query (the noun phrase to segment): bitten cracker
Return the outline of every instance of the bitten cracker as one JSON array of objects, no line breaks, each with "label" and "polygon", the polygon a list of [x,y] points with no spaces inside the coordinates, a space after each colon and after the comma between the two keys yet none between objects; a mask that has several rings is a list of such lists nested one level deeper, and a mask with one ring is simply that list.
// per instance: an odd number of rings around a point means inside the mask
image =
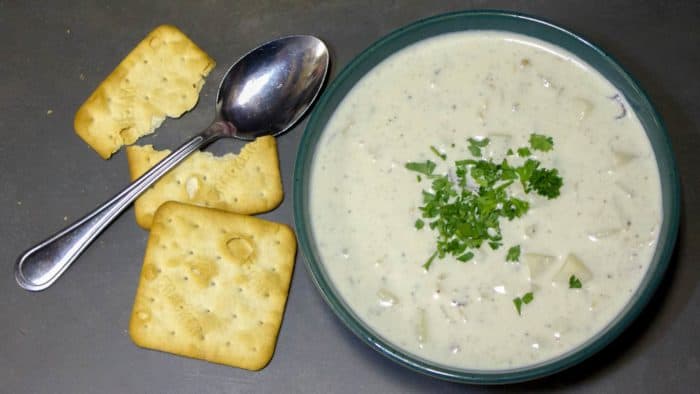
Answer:
[{"label": "bitten cracker", "polygon": [[[282,201],[283,192],[275,137],[265,136],[245,145],[238,155],[230,154],[218,157],[206,152],[196,152],[172,170],[137,199],[135,203],[135,213],[137,224],[146,229],[150,228],[154,213],[160,205],[167,201],[176,201],[244,214],[253,214],[268,211],[275,208]],[[126,149],[131,179],[135,180],[171,152],[167,150],[157,151],[149,146],[131,146]]]},{"label": "bitten cracker", "polygon": [[251,370],[258,370],[264,367],[272,357],[281,323],[293,269],[296,247],[295,235],[287,226],[248,216],[168,201],[157,211],[149,238],[128,332],[137,346]]},{"label": "bitten cracker", "polygon": [[107,159],[123,145],[133,144],[139,137],[150,133],[162,123],[166,116],[177,118],[196,105],[205,78],[216,63],[212,59],[177,28],[167,25],[162,25],[153,30],[135,47],[97,88],[82,105],[75,115],[74,126],[76,133],[103,158]]}]

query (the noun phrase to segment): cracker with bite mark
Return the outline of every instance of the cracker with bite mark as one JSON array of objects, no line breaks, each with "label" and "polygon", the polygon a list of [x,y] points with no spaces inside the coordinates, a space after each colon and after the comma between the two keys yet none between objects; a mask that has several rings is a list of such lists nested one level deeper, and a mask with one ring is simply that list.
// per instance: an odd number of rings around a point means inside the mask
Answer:
[{"label": "cracker with bite mark", "polygon": [[173,26],[163,25],[153,30],[134,48],[96,89],[82,105],[75,115],[74,126],[76,133],[103,158],[107,159],[123,145],[131,145],[141,136],[152,133],[164,120],[166,116],[174,118],[178,117],[195,106],[206,77],[215,65],[214,61],[182,32]]},{"label": "cracker with bite mark", "polygon": [[270,361],[275,348],[286,302],[295,258],[296,242],[293,232],[287,226],[248,216],[168,201],[159,208],[154,218],[130,322],[129,333],[135,344],[142,347],[251,370],[260,370]]},{"label": "cracker with bite mark", "polygon": [[[135,213],[137,224],[146,229],[150,228],[154,214],[160,205],[167,201],[176,201],[201,206],[210,207],[243,214],[253,214],[272,210],[284,199],[275,137],[263,136],[245,145],[238,155],[230,154],[218,157],[206,152],[195,152],[157,182],[135,201]],[[149,146],[131,146],[126,149],[131,179],[135,180],[170,153],[170,150],[157,151]]]}]

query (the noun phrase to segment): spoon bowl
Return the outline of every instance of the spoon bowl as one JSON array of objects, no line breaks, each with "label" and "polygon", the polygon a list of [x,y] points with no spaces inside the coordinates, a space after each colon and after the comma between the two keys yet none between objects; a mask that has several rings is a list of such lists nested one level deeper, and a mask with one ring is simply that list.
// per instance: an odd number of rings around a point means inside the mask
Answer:
[{"label": "spoon bowl", "polygon": [[[247,141],[266,134],[278,135],[284,132],[302,116],[319,91],[325,76],[329,59],[328,52],[323,42],[313,36],[289,36],[265,44],[244,55],[245,62],[237,62],[229,69],[221,83],[217,100],[217,115],[220,120],[228,123],[232,128],[234,137]],[[293,59],[293,61],[280,61],[280,59]]]},{"label": "spoon bowl", "polygon": [[297,35],[285,37],[265,43],[243,56],[228,70],[219,87],[216,103],[216,116],[211,124],[154,166],[120,193],[73,224],[22,254],[15,265],[15,278],[20,287],[32,291],[43,290],[55,282],[102,231],[147,188],[193,152],[222,137],[232,137],[244,140],[251,140],[264,135],[279,135],[293,126],[309,108],[322,88],[328,68],[329,60],[328,50],[322,41],[312,36]]}]

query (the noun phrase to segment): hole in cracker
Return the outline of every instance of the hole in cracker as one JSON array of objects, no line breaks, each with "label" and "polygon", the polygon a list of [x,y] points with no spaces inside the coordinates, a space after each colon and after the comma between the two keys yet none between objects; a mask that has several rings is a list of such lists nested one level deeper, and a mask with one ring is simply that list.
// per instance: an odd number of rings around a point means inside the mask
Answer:
[{"label": "hole in cracker", "polygon": [[240,294],[243,290],[242,287],[238,287],[237,290]]},{"label": "hole in cracker", "polygon": [[149,101],[150,97],[147,95],[145,95],[144,98],[145,101]]},{"label": "hole in cracker", "polygon": [[162,80],[162,82],[168,82],[168,79],[165,77],[163,77]]},{"label": "hole in cracker", "polygon": [[188,281],[189,280],[188,276],[185,276],[184,275],[183,280]]},{"label": "hole in cracker", "polygon": [[143,62],[144,64],[148,64],[148,60],[146,59],[144,59]]},{"label": "hole in cracker", "polygon": [[233,313],[235,314],[232,314],[232,318],[235,319],[237,319],[238,315],[237,317],[237,314]]},{"label": "hole in cracker", "polygon": [[216,286],[216,282],[212,281],[211,283],[210,281],[210,285],[211,287],[215,287]]},{"label": "hole in cracker", "polygon": [[239,201],[237,197],[234,197],[233,199],[234,203],[238,203],[238,201]]},{"label": "hole in cracker", "polygon": [[272,267],[271,270],[272,272],[276,272],[277,270],[277,268],[276,267]]},{"label": "hole in cracker", "polygon": [[194,251],[193,250],[189,250],[188,253],[189,255],[193,255],[194,253]]},{"label": "hole in cracker", "polygon": [[217,260],[221,260],[222,258],[222,256],[218,255],[216,257]]},{"label": "hole in cracker", "polygon": [[231,343],[228,341],[224,344],[228,347],[230,347]]},{"label": "hole in cracker", "polygon": [[275,240],[274,242],[276,245],[280,245],[280,241],[279,240]]},{"label": "hole in cracker", "polygon": [[205,313],[211,313],[211,311],[208,307],[206,310],[205,308]]},{"label": "hole in cracker", "polygon": [[260,326],[262,326],[263,325],[263,321],[259,321],[256,323]]},{"label": "hole in cracker", "polygon": [[171,331],[170,334],[172,336],[176,335],[175,334],[175,331]]},{"label": "hole in cracker", "polygon": [[269,292],[266,292],[262,295],[266,298],[269,298],[270,296]]},{"label": "hole in cracker", "polygon": [[251,349],[253,352],[257,352],[257,348],[256,347],[252,347]]}]

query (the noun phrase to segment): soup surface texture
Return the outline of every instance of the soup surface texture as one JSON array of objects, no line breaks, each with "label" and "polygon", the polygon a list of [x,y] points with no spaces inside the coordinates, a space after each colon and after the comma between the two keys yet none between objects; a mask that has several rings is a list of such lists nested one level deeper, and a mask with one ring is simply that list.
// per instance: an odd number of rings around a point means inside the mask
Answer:
[{"label": "soup surface texture", "polygon": [[[394,345],[427,360],[454,367],[472,369],[506,369],[535,364],[565,353],[598,333],[624,308],[645,274],[656,245],[661,218],[660,182],[654,155],[641,124],[612,85],[588,65],[562,49],[528,37],[505,32],[481,31],[445,34],[418,42],[390,56],[365,75],[342,101],[328,123],[317,146],[312,166],[310,212],[313,232],[321,263],[345,303],[372,329]],[[524,192],[518,181],[508,187],[508,192],[529,203],[529,210],[520,218],[501,220],[502,245],[494,250],[486,242],[472,251],[475,256],[465,263],[450,254],[433,260],[428,270],[423,265],[435,253],[437,232],[429,227],[430,220],[422,218],[423,192],[433,193],[430,182],[406,168],[406,162],[435,162],[435,174],[453,174],[455,161],[475,158],[467,139],[489,140],[478,159],[521,165],[526,159],[513,152],[527,146],[533,133],[551,137],[554,145],[548,152],[531,149],[529,157],[557,170],[564,182],[557,199]],[[507,251],[514,246],[521,248],[518,261],[507,261]],[[417,219],[426,221],[420,230]]]}]

